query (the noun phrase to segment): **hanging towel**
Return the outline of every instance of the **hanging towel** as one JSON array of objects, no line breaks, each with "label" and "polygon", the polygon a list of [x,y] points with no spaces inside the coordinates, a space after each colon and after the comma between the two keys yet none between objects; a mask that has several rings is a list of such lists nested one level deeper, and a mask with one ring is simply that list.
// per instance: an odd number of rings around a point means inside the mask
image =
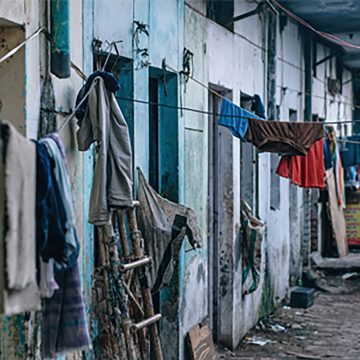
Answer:
[{"label": "hanging towel", "polygon": [[276,171],[277,175],[290,179],[292,184],[295,184],[301,187],[308,188],[315,188],[324,189],[325,183],[324,181],[325,177],[324,154],[324,138],[314,143],[306,156],[283,156]]},{"label": "hanging towel", "polygon": [[0,123],[0,143],[1,147],[0,170],[0,247],[6,251],[1,251],[0,260],[0,284],[2,292],[0,294],[0,312],[9,315],[38,309],[39,297],[36,280],[36,245],[35,234],[36,230],[35,219],[36,163],[36,152],[35,145],[20,134],[11,123],[4,121]]},{"label": "hanging towel", "polygon": [[169,284],[176,263],[179,259],[180,248],[186,235],[193,248],[200,246],[201,240],[201,236],[194,211],[187,207],[168,201],[155,192],[147,182],[142,172],[138,168],[138,176],[139,180],[138,191],[138,197],[140,204],[138,214],[138,219],[139,227],[144,237],[146,252],[152,259],[151,270],[151,277],[150,281],[153,293],[157,292],[161,289]]},{"label": "hanging towel", "polygon": [[106,86],[102,77],[95,77],[97,82],[89,94],[87,111],[81,123],[77,133],[78,147],[80,151],[87,151],[93,142],[97,142],[97,155],[91,194],[90,199],[89,222],[95,225],[104,225],[108,223],[111,207],[128,207],[132,206],[132,190],[133,182],[132,153],[128,127],[115,98],[114,94],[107,90]]},{"label": "hanging towel", "polygon": [[77,263],[72,269],[60,272],[56,272],[55,279],[61,289],[55,291],[54,295],[49,299],[43,299],[42,319],[41,348],[42,357],[46,359],[52,359],[56,357],[73,351],[88,350],[91,346],[91,342],[85,311],[85,307],[82,294],[79,270]]},{"label": "hanging towel", "polygon": [[222,102],[220,117],[218,121],[219,125],[226,127],[232,132],[233,136],[240,138],[241,140],[245,140],[245,135],[248,129],[248,118],[255,118],[260,119],[259,117],[252,113],[236,105],[227,99],[223,99]]},{"label": "hanging towel", "polygon": [[[67,167],[62,149],[57,143],[61,140],[55,141],[52,137],[48,137],[41,140],[40,142],[44,144],[50,157],[54,161],[53,173],[55,177],[53,184],[57,185],[60,197],[58,202],[63,204],[65,212],[65,235],[63,239],[64,247],[64,263],[59,264],[55,261],[55,265],[60,271],[74,266],[79,253],[79,244],[77,236],[74,211],[73,207],[72,190]],[[51,233],[48,234],[51,238]]]},{"label": "hanging towel", "polygon": [[254,119],[249,119],[249,128],[245,138],[261,151],[277,153],[285,155],[296,155],[305,156],[313,144],[324,137],[324,133],[323,124],[319,123],[319,124],[300,122],[267,121]]},{"label": "hanging towel", "polygon": [[6,146],[5,169],[6,207],[7,214],[6,221],[7,228],[5,238],[7,262],[6,262],[8,285],[8,289],[22,289],[36,280],[35,271],[35,202],[36,180],[36,152],[35,145],[18,133],[13,126],[8,123],[2,126],[7,128],[8,137]]}]

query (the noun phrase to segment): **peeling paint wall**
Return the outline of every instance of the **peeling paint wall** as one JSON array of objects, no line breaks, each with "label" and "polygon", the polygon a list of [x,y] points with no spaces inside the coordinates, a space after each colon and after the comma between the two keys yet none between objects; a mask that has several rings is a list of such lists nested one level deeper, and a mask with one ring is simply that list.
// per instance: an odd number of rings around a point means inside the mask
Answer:
[{"label": "peeling paint wall", "polygon": [[[163,58],[174,69],[181,70],[184,46],[193,52],[193,76],[202,83],[229,90],[235,103],[240,104],[241,91],[251,95],[258,93],[267,104],[267,34],[266,17],[256,15],[235,23],[233,32],[208,19],[206,15],[206,3],[202,0],[85,0],[71,3],[71,60],[88,74],[93,71],[92,44],[93,37],[105,42],[123,40],[119,47],[121,56],[134,61],[133,78],[133,98],[145,101],[149,100],[149,68],[135,69],[138,60],[133,41],[134,19],[149,25],[150,36],[141,36],[141,46],[148,48],[152,67],[161,69]],[[240,340],[257,321],[287,297],[290,283],[295,284],[302,270],[301,250],[304,224],[303,207],[303,190],[288,185],[288,180],[280,179],[280,209],[270,209],[270,155],[265,153],[257,155],[257,177],[251,179],[258,193],[251,194],[256,205],[254,210],[267,225],[266,238],[262,245],[261,281],[259,289],[243,298],[241,289],[242,273],[240,250],[240,202],[242,189],[240,166],[242,156],[240,142],[224,128],[220,132],[221,158],[222,164],[219,188],[222,221],[220,228],[219,340],[231,347],[236,347]],[[203,237],[202,248],[191,252],[186,243],[183,247],[179,267],[174,279],[173,287],[162,295],[164,318],[161,325],[161,335],[165,359],[185,359],[185,337],[190,328],[208,317],[212,302],[208,235],[209,229],[208,189],[209,183],[209,119],[207,115],[185,111],[178,111],[178,166],[179,182],[178,197],[180,202],[192,207],[196,212]],[[45,38],[41,35],[0,68],[0,77],[14,75],[17,98],[8,100],[0,83],[0,97],[5,99],[6,106],[1,110],[30,138],[37,135],[41,86],[46,69],[43,50]],[[299,120],[303,119],[304,103],[304,81],[303,38],[299,26],[289,21],[282,31],[278,28],[276,96],[280,119],[289,120],[290,110],[295,110]],[[91,277],[93,232],[86,219],[92,174],[92,151],[82,155],[76,149],[75,120],[62,133],[70,166],[79,237],[83,242],[81,260],[87,306],[89,312]],[[327,90],[327,78],[336,76],[335,58],[317,67],[317,76],[313,80],[313,113],[327,120],[350,119],[352,115],[352,82],[344,84],[342,95],[331,95]],[[7,42],[18,41],[34,32],[44,21],[44,2],[3,0],[0,5],[0,27],[11,24],[12,28],[0,31],[16,33],[16,38],[6,35]],[[141,167],[145,174],[149,174],[149,110],[146,104],[134,103],[132,110],[134,137],[134,165]],[[27,338],[23,316],[1,322],[1,358],[8,359],[23,355]],[[191,80],[186,83],[177,78],[178,105],[205,111],[209,110],[208,90]],[[83,81],[73,71],[71,78],[65,80],[53,79],[57,110],[68,112],[74,108],[74,100]],[[256,1],[235,1],[235,15],[245,13],[256,8]],[[325,46],[317,44],[317,60],[326,56],[332,51]],[[350,133],[351,128],[342,126],[337,129],[339,133]],[[344,69],[343,81],[350,79],[351,73]],[[11,66],[22,69],[15,74]],[[59,124],[64,120],[60,114],[57,119]]]},{"label": "peeling paint wall", "polygon": [[[263,245],[264,251],[262,262],[262,282],[260,288],[254,293],[244,298],[241,295],[241,266],[237,263],[235,254],[238,244],[238,232],[240,217],[240,159],[241,154],[239,140],[230,137],[226,140],[232,144],[230,152],[223,154],[225,162],[232,163],[230,186],[224,190],[230,197],[230,204],[223,204],[224,213],[231,209],[231,226],[226,229],[221,240],[221,258],[225,265],[220,269],[221,283],[220,340],[234,348],[248,330],[256,324],[260,315],[262,316],[279,304],[289,295],[290,279],[293,286],[300,276],[302,269],[302,237],[304,229],[303,202],[303,190],[289,185],[288,180],[280,179],[280,209],[270,209],[270,154],[258,154],[258,178],[257,189],[258,207],[257,211],[260,217],[267,225],[266,240]],[[239,105],[240,91],[251,95],[258,93],[266,104],[267,82],[267,38],[266,17],[256,15],[235,23],[233,32],[206,18],[206,6],[204,1],[187,0],[185,16],[185,46],[195,53],[194,76],[204,82],[228,89],[232,92],[232,100]],[[288,21],[282,32],[278,23],[276,95],[276,104],[279,108],[279,115],[282,120],[289,120],[290,112],[296,111],[298,120],[303,120],[304,104],[304,77],[303,36],[298,25]],[[313,113],[327,120],[350,119],[352,106],[351,84],[345,84],[342,95],[331,96],[327,90],[327,77],[336,77],[334,59],[319,66],[317,70],[317,77],[313,79]],[[196,101],[196,108],[207,107],[206,89],[200,89],[194,84],[187,87],[186,99],[192,104]],[[250,1],[235,2],[234,15],[245,13],[256,8],[256,2]],[[211,151],[206,144],[206,134],[197,142],[195,151]],[[318,44],[318,60],[331,52],[324,45]],[[191,294],[197,284],[191,282],[186,285],[187,297],[192,298]],[[344,69],[343,79],[350,78],[350,72]],[[186,169],[193,170],[194,163],[190,161]],[[203,195],[207,191],[205,183],[201,182]],[[201,116],[187,115],[188,118],[198,118],[201,124]],[[191,178],[190,185],[195,188],[195,181]],[[204,57],[200,53],[200,48],[205,48]],[[223,184],[229,183],[227,178],[223,178]],[[207,122],[207,117],[203,115],[203,121]]]},{"label": "peeling paint wall", "polygon": [[[4,103],[0,116],[10,120],[25,135],[31,139],[36,139],[39,120],[41,88],[46,69],[44,50],[46,40],[43,34],[40,35],[28,42],[25,47],[1,65],[0,70],[1,84],[0,97]],[[5,46],[2,50],[1,55],[9,50],[36,31],[41,24],[45,24],[45,2],[38,0],[32,1],[1,1],[0,6],[0,26],[7,26],[11,21],[9,28],[2,27],[1,32]],[[75,123],[73,120],[60,135],[65,145],[73,191],[77,227],[79,240],[84,244],[83,230],[84,216],[83,154],[77,151],[75,135],[76,129]],[[23,316],[10,317],[2,320],[0,345],[2,359],[26,359],[32,328],[32,324]],[[82,79],[73,71],[70,79],[62,80],[52,77],[54,86],[56,109],[65,112],[70,112],[74,107],[76,95],[82,84]],[[83,57],[82,20],[82,2],[71,2],[71,17],[70,30],[72,35],[71,40],[71,60],[82,68]],[[64,116],[57,115],[58,126],[64,121]],[[92,286],[90,282],[83,284],[84,288]],[[91,242],[92,238],[86,238],[86,241]],[[6,94],[4,87],[5,83],[7,87]],[[74,354],[71,359],[77,358]],[[14,24],[19,24],[21,28]]]}]

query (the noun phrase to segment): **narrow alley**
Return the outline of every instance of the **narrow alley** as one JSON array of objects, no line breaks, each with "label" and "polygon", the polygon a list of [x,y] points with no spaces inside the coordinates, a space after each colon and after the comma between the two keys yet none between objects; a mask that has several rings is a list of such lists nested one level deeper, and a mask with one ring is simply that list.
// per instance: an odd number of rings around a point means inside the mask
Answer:
[{"label": "narrow alley", "polygon": [[0,360],[241,360],[321,359],[360,360],[360,313],[357,309],[360,287],[360,0],[0,0]]},{"label": "narrow alley", "polygon": [[360,350],[359,329],[360,316],[359,312],[355,310],[358,304],[360,295],[360,273],[351,273],[349,278],[345,281],[346,275],[330,275],[322,277],[321,282],[328,285],[327,291],[318,291],[316,297],[315,303],[310,309],[298,309],[285,306],[281,307],[267,319],[260,322],[244,339],[236,351],[224,349],[219,350],[219,359],[238,360],[277,360],[284,359],[291,360],[295,359],[320,360],[326,359],[331,360],[355,360],[360,359]]}]

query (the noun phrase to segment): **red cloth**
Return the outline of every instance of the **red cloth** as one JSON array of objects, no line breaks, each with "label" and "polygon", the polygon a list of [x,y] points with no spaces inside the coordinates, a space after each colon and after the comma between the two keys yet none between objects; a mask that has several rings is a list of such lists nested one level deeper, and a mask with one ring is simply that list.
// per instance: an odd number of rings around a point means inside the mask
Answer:
[{"label": "red cloth", "polygon": [[315,188],[324,189],[325,185],[324,145],[324,139],[321,139],[312,145],[306,156],[283,156],[280,161],[276,173],[280,176],[291,179],[291,183],[306,188]]}]

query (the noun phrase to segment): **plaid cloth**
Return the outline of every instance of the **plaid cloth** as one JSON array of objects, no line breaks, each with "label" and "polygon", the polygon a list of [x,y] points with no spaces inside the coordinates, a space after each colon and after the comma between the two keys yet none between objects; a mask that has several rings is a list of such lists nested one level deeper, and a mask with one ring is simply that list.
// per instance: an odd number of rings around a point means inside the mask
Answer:
[{"label": "plaid cloth", "polygon": [[56,273],[55,277],[60,289],[55,291],[54,295],[49,299],[43,299],[42,324],[41,349],[42,357],[46,359],[51,359],[58,355],[64,354],[71,351],[88,350],[91,346],[91,341],[85,313],[85,307],[81,290],[81,285],[78,264],[66,271]]}]

